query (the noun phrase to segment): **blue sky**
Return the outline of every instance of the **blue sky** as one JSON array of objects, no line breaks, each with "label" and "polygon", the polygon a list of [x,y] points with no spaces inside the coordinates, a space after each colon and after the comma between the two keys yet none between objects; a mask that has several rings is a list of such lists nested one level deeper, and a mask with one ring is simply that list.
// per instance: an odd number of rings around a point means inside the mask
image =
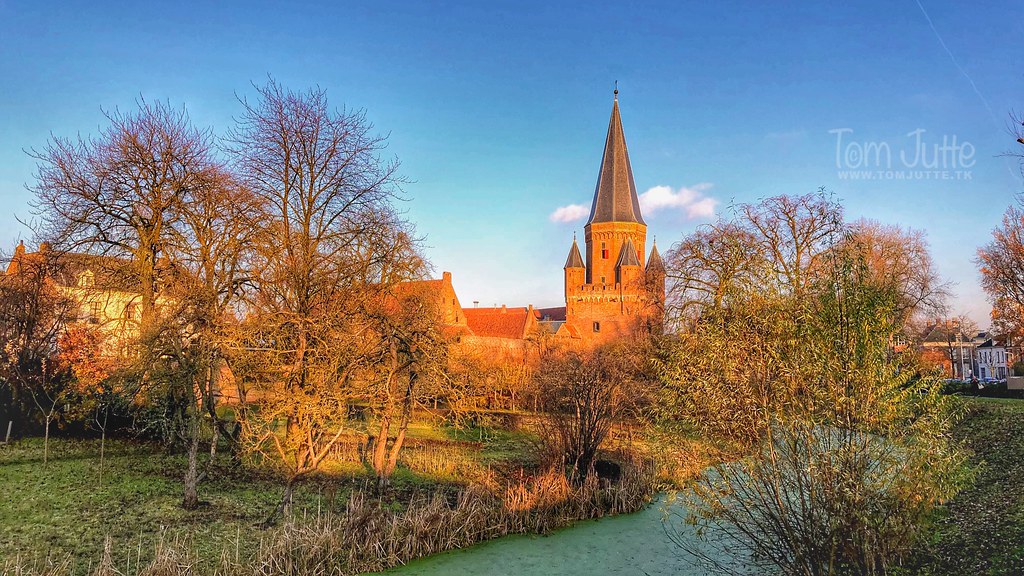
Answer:
[{"label": "blue sky", "polygon": [[[578,222],[552,221],[555,209],[591,201],[616,79],[637,187],[659,208],[644,215],[662,250],[707,220],[710,205],[719,213],[731,204],[782,193],[799,194],[825,187],[841,198],[849,214],[925,230],[942,274],[955,283],[955,307],[987,326],[987,309],[971,258],[1022,186],[1017,162],[999,155],[1016,146],[1008,134],[1008,112],[1024,108],[1024,22],[1019,1],[961,2],[755,3],[730,2],[608,3],[501,2],[264,4],[260,3],[15,2],[0,0],[0,246],[8,249],[28,233],[15,218],[28,218],[34,165],[23,150],[44,145],[50,134],[70,136],[97,132],[105,109],[130,108],[138,96],[186,105],[195,123],[222,132],[239,112],[237,101],[270,74],[292,89],[321,85],[335,105],[362,108],[380,131],[391,134],[389,152],[400,158],[408,180],[406,210],[426,239],[427,253],[438,271],[451,270],[463,304],[556,305],[562,301],[562,265]],[[930,155],[946,139],[936,175],[914,162],[918,137]],[[842,173],[855,168],[883,178],[852,180]]]}]

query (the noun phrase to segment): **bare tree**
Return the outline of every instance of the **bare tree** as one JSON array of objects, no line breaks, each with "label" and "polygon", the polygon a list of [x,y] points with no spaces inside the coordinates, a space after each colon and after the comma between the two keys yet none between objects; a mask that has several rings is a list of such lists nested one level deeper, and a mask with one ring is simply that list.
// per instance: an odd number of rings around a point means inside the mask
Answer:
[{"label": "bare tree", "polygon": [[922,314],[933,317],[945,312],[949,283],[943,281],[934,264],[923,232],[880,223],[876,221],[861,219],[847,226],[848,232],[839,244],[838,249],[852,252],[850,256],[864,263],[873,283],[893,287],[900,295],[900,311],[906,322],[913,316]]},{"label": "bare tree", "polygon": [[205,410],[211,425],[210,466],[215,458],[218,439],[222,434],[233,446],[237,441],[237,433],[216,413],[220,388],[229,385],[225,378],[231,327],[235,324],[234,314],[249,279],[250,249],[260,212],[256,199],[225,170],[210,168],[205,178],[187,192],[175,225],[175,232],[167,248],[176,273],[164,280],[169,300],[166,327],[171,329],[167,335],[177,340],[173,357],[181,364],[187,364],[194,379],[185,390],[192,392],[185,406],[185,420],[188,461],[185,476],[183,506],[192,509],[198,504],[197,485],[200,479],[197,462],[200,439],[201,409]]},{"label": "bare tree", "polygon": [[825,262],[826,255],[843,228],[841,207],[820,191],[814,194],[770,197],[755,204],[741,204],[734,217],[700,229],[672,247],[665,257],[666,277],[669,285],[667,311],[669,318],[678,321],[692,321],[708,308],[723,309],[728,307],[730,297],[742,298],[757,291],[795,294],[799,299],[816,279]]},{"label": "bare tree", "polygon": [[755,236],[737,222],[719,222],[702,227],[673,246],[666,256],[666,278],[670,284],[669,300],[679,314],[686,314],[691,307],[708,305],[717,308],[723,307],[730,292],[748,287],[756,277],[756,269],[761,255]]},{"label": "bare tree", "polygon": [[1024,331],[1024,210],[1016,206],[1011,206],[1005,211],[1001,225],[994,229],[992,241],[978,250],[976,261],[981,274],[982,286],[988,296],[993,308],[993,319],[998,327],[1007,333],[1020,334]]},{"label": "bare tree", "polygon": [[[137,284],[141,312],[133,380],[149,399],[163,406],[161,428],[172,438],[179,436],[194,449],[199,435],[195,378],[202,370],[197,357],[188,356],[200,346],[194,339],[195,331],[217,318],[225,303],[214,295],[183,291],[183,284],[200,284],[185,279],[194,274],[209,286],[210,278],[199,267],[190,267],[198,258],[215,259],[218,240],[203,242],[227,230],[201,219],[224,215],[211,213],[211,203],[218,202],[220,210],[233,215],[223,172],[213,158],[211,132],[194,128],[184,108],[139,100],[137,109],[127,113],[116,111],[107,114],[109,125],[94,138],[53,138],[44,149],[31,151],[38,164],[34,208],[40,219],[40,233],[55,240],[65,250],[107,256],[98,261]],[[196,506],[194,457],[184,474],[185,488],[184,507]],[[209,296],[211,304],[196,306],[196,298]]]},{"label": "bare tree", "polygon": [[186,112],[162,102],[152,104],[140,99],[136,112],[124,113],[116,110],[106,114],[109,124],[97,137],[70,139],[55,137],[41,150],[32,150],[31,155],[38,163],[36,182],[32,187],[36,197],[33,207],[39,219],[40,235],[51,239],[63,250],[83,251],[125,258],[139,283],[143,326],[154,321],[156,296],[159,289],[159,261],[165,256],[172,229],[180,214],[181,202],[190,190],[204,184],[211,161],[211,135],[193,127]]},{"label": "bare tree", "polygon": [[[422,269],[422,260],[394,238],[408,235],[408,225],[395,215],[392,205],[400,189],[396,162],[380,159],[386,140],[374,134],[363,112],[333,111],[323,90],[289,91],[272,80],[257,89],[257,101],[242,100],[243,114],[228,141],[236,172],[262,208],[253,245],[253,290],[244,303],[248,331],[242,345],[262,373],[256,377],[263,387],[260,411],[243,413],[250,447],[286,465],[289,479],[279,510],[288,511],[294,484],[317,469],[341,433],[349,383],[376,347],[361,337],[368,329],[361,312],[364,306],[396,282],[414,277],[410,272]],[[284,430],[277,430],[276,423],[283,420]]]},{"label": "bare tree", "polygon": [[598,452],[614,425],[627,415],[634,415],[644,405],[648,395],[646,360],[649,352],[642,341],[624,341],[601,346],[592,350],[559,350],[550,352],[535,375],[543,405],[545,432],[544,436],[550,455],[564,465],[571,480],[582,482],[592,473]]},{"label": "bare tree", "polygon": [[798,196],[779,196],[765,199],[758,203],[741,205],[740,210],[743,217],[742,224],[755,238],[770,273],[763,277],[764,282],[780,282],[783,289],[799,297],[807,290],[833,241],[842,228],[842,208],[820,189],[817,193]]},{"label": "bare tree", "polygon": [[[385,294],[367,307],[368,336],[376,342],[376,349],[368,358],[358,379],[366,388],[365,396],[369,401],[377,422],[377,432],[370,443],[369,463],[377,478],[379,488],[385,487],[396,467],[412,416],[426,382],[431,379],[444,378],[443,372],[447,359],[447,343],[441,331],[439,299],[428,283],[411,283],[397,286],[390,294]],[[390,439],[392,427],[397,423],[397,429],[394,439]]]}]

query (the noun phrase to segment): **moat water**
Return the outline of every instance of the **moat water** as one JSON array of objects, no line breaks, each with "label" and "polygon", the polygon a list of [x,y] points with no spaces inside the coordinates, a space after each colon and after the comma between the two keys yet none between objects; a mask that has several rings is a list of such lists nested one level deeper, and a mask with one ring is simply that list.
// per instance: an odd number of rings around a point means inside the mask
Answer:
[{"label": "moat water", "polygon": [[481,543],[471,547],[419,559],[381,574],[409,576],[438,576],[461,575],[486,576],[545,576],[549,575],[590,576],[609,574],[634,575],[664,575],[693,576],[706,574],[669,536],[673,524],[680,524],[678,517],[669,524],[663,522],[663,507],[658,501],[637,513],[581,522],[548,535],[515,535]]}]

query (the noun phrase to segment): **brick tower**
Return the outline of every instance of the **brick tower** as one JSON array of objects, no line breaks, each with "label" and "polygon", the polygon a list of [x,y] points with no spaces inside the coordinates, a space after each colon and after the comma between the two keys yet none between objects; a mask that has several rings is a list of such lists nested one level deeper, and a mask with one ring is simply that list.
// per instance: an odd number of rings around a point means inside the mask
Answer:
[{"label": "brick tower", "polygon": [[[645,268],[646,225],[642,217],[628,154],[615,89],[615,96],[590,216],[585,226],[585,263],[581,256],[575,237],[564,268],[565,278],[566,320],[584,339],[599,340],[625,334],[649,322],[652,316],[652,306],[657,304],[664,292],[664,275]],[[663,266],[655,248],[651,254],[657,268]]]}]

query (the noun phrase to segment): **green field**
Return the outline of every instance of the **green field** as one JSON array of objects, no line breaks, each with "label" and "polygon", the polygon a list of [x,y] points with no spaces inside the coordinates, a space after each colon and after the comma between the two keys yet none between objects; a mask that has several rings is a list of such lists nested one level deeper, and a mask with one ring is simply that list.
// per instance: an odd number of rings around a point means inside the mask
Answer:
[{"label": "green field", "polygon": [[[194,512],[181,509],[181,478],[185,464],[184,455],[167,455],[155,444],[121,441],[107,442],[102,479],[100,475],[98,441],[51,440],[49,465],[42,464],[42,440],[28,439],[0,448],[0,480],[6,496],[0,500],[0,559],[10,559],[18,555],[38,558],[48,554],[57,559],[71,553],[79,563],[96,562],[107,536],[113,539],[115,555],[127,559],[126,551],[142,549],[142,558],[150,554],[162,530],[168,538],[189,533],[198,549],[211,557],[219,556],[224,547],[232,548],[237,537],[244,553],[259,539],[257,524],[269,514],[281,496],[281,481],[273,475],[262,476],[221,463],[214,471],[213,478],[201,485],[202,506]],[[326,492],[344,498],[345,483],[324,476],[302,486],[295,497],[299,507],[316,507]]]},{"label": "green field", "polygon": [[[43,463],[43,439],[31,438],[0,446],[0,485],[4,495],[0,500],[0,566],[14,559],[62,559],[70,555],[78,566],[97,562],[108,536],[112,540],[114,556],[122,570],[129,559],[150,557],[159,539],[187,538],[202,562],[215,562],[226,550],[246,559],[259,545],[267,532],[259,525],[272,513],[283,493],[283,478],[277,473],[232,464],[227,456],[219,455],[209,477],[200,484],[201,508],[191,512],[180,508],[185,455],[166,452],[159,444],[125,440],[108,440],[101,472],[98,440],[50,439],[48,465]],[[418,424],[393,478],[389,492],[381,496],[399,506],[417,492],[455,492],[471,477],[495,468],[516,466],[528,458],[529,439],[524,434],[494,429],[455,430]],[[325,471],[301,483],[295,494],[295,513],[302,515],[343,508],[352,490],[372,484],[366,469],[351,461],[325,466]]]},{"label": "green field", "polygon": [[974,484],[960,493],[943,508],[933,527],[933,539],[915,561],[916,570],[923,574],[948,575],[971,574],[1001,575],[1024,574],[1024,400],[970,398],[967,416],[955,429],[955,436],[973,452],[971,460],[977,472]]}]

